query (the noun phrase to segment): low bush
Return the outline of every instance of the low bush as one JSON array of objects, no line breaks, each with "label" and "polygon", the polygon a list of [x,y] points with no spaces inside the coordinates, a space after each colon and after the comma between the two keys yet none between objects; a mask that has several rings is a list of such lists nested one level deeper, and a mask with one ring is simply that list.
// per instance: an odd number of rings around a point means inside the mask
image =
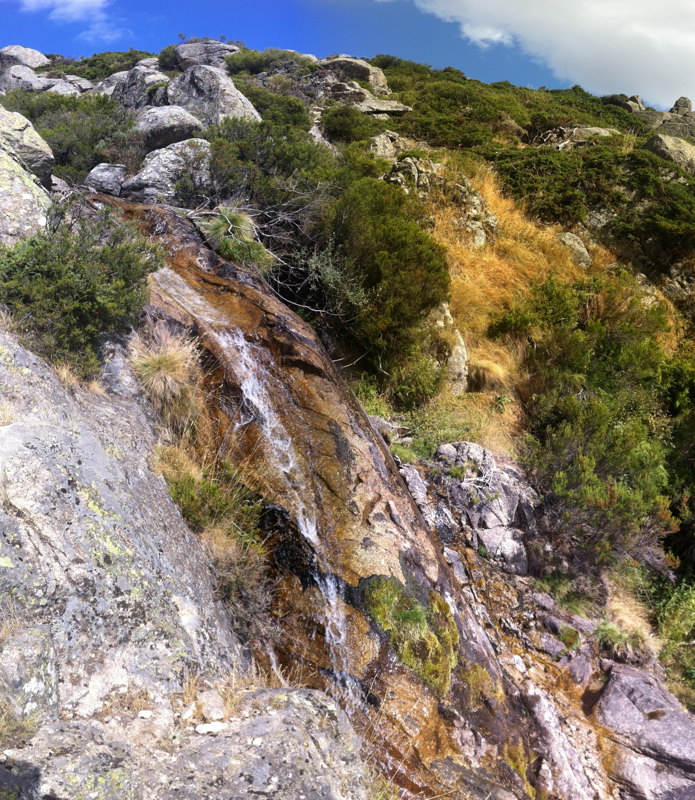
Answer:
[{"label": "low bush", "polygon": [[99,366],[97,355],[100,338],[106,334],[124,333],[137,318],[147,300],[146,275],[161,266],[160,252],[131,226],[120,223],[105,211],[93,216],[82,215],[77,206],[60,209],[48,230],[37,234],[11,249],[0,248],[0,296],[30,347],[53,362],[67,362],[81,378],[95,374]]},{"label": "low bush", "polygon": [[525,346],[524,365],[531,377],[520,390],[534,438],[529,441],[528,461],[542,490],[558,514],[558,522],[571,529],[595,559],[610,561],[618,556],[655,545],[674,526],[668,507],[667,445],[670,425],[661,397],[669,323],[664,305],[646,299],[636,281],[623,273],[564,285],[552,278],[537,286],[530,300],[511,309],[492,326],[491,333],[508,337]]},{"label": "low bush", "polygon": [[101,80],[117,72],[130,70],[142,59],[155,55],[145,51],[131,49],[127,51],[108,51],[95,54],[89,57],[78,59],[65,58],[60,56],[53,57],[49,66],[39,69],[38,72],[49,71],[66,74],[71,74],[94,81]]},{"label": "low bush", "polygon": [[622,663],[643,664],[649,661],[652,655],[647,644],[647,639],[643,631],[638,629],[626,629],[609,620],[603,620],[598,625],[595,635],[601,651],[607,657]]},{"label": "low bush", "polygon": [[256,226],[251,216],[237,208],[231,207],[217,207],[215,216],[209,217],[201,224],[210,242],[221,256],[230,261],[255,269],[263,273],[267,272],[272,265],[273,261],[272,255],[257,238]]},{"label": "low bush", "polygon": [[236,75],[240,73],[246,73],[254,75],[264,72],[273,72],[284,69],[299,70],[301,74],[307,74],[318,66],[312,60],[295,51],[270,48],[263,51],[259,51],[248,48],[243,48],[236,52],[226,57],[227,69],[230,75]]},{"label": "low bush", "polygon": [[38,132],[50,146],[56,159],[54,172],[57,176],[78,184],[94,166],[104,161],[125,163],[132,168],[136,168],[144,154],[141,137],[133,129],[135,118],[133,112],[124,108],[112,98],[101,95],[77,96],[66,96],[49,93],[32,93],[19,90],[7,93],[2,99],[2,105],[9,110],[19,112],[31,120]]}]

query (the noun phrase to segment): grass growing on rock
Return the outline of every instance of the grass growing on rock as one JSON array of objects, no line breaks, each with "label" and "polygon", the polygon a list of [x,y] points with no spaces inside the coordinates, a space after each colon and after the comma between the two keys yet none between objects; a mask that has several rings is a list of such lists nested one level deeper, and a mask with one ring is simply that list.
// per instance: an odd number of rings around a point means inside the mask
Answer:
[{"label": "grass growing on rock", "polygon": [[441,696],[446,695],[450,687],[452,671],[458,662],[459,635],[450,609],[445,600],[435,592],[430,592],[427,604],[421,603],[417,598],[410,594],[394,579],[378,576],[370,580],[366,588],[364,598],[365,608],[378,627],[389,636],[390,643],[402,663],[409,667],[436,693]]}]

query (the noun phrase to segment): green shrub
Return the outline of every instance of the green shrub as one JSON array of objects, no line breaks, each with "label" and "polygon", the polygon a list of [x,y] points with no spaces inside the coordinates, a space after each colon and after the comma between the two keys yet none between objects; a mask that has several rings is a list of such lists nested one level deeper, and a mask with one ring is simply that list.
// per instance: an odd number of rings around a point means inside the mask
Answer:
[{"label": "green shrub", "polygon": [[350,106],[342,104],[335,104],[326,109],[321,116],[321,127],[325,135],[330,141],[347,143],[366,140],[382,131],[385,126],[380,122]]},{"label": "green shrub", "polygon": [[225,259],[265,272],[272,266],[272,256],[262,243],[256,239],[256,227],[251,217],[247,214],[234,207],[218,207],[216,216],[205,221],[203,227],[207,236],[212,242],[219,254]]},{"label": "green shrub", "polygon": [[101,80],[117,72],[131,70],[139,60],[155,55],[145,51],[131,49],[127,51],[107,51],[79,59],[68,59],[58,56],[53,58],[50,65],[36,71],[43,72],[48,71],[76,75],[94,81]]},{"label": "green shrub", "polygon": [[379,576],[370,579],[365,589],[364,602],[366,610],[380,629],[389,635],[389,640],[400,661],[410,668],[441,697],[449,691],[452,671],[458,663],[459,634],[449,606],[440,595],[432,591],[425,606],[393,579]]},{"label": "green shrub", "polygon": [[357,313],[350,333],[357,347],[371,353],[371,361],[386,364],[409,351],[421,330],[419,326],[431,310],[446,300],[449,288],[449,276],[444,252],[418,224],[419,208],[413,200],[398,188],[371,178],[364,178],[354,182],[330,211],[330,232],[336,243],[338,254],[343,258],[347,275],[357,280],[367,294],[368,306]]},{"label": "green shrub", "polygon": [[134,125],[134,113],[120,106],[114,99],[101,95],[75,96],[64,96],[51,93],[32,93],[18,90],[8,93],[2,100],[3,106],[11,111],[17,111],[31,120],[38,132],[50,146],[56,159],[55,174],[69,181],[80,182],[93,167],[104,160],[121,161],[132,167],[137,166],[144,153],[141,137],[132,130]]},{"label": "green shrub", "polygon": [[160,70],[167,72],[179,71],[180,69],[178,61],[176,57],[176,45],[171,44],[161,50],[158,56],[158,64]]},{"label": "green shrub", "polygon": [[94,218],[81,217],[74,207],[65,219],[58,218],[47,231],[38,234],[10,249],[0,249],[0,296],[29,344],[38,354],[55,362],[67,362],[82,376],[89,376],[98,369],[97,351],[100,338],[105,334],[122,333],[136,320],[146,301],[146,275],[160,267],[159,250],[149,243],[131,226],[117,223],[106,213]]},{"label": "green shrub", "polygon": [[254,75],[264,72],[273,72],[287,67],[299,69],[300,74],[306,74],[316,67],[315,63],[310,59],[294,51],[270,48],[263,51],[259,51],[248,48],[243,48],[225,58],[229,74],[234,75],[242,72]]},{"label": "green shrub", "polygon": [[677,583],[664,582],[657,588],[657,612],[658,632],[664,643],[661,653],[661,658],[667,669],[670,678],[676,682],[674,689],[691,710],[695,709],[695,648],[692,643],[695,639],[695,584],[690,578]]},{"label": "green shrub", "polygon": [[667,497],[669,476],[666,467],[669,422],[662,402],[663,370],[667,358],[662,342],[669,325],[664,307],[656,302],[647,302],[637,282],[625,274],[618,274],[565,285],[551,278],[535,289],[530,300],[501,317],[492,327],[492,334],[504,335],[526,343],[525,366],[532,377],[521,391],[534,438],[530,440],[528,461],[539,484],[566,525],[574,531],[595,559],[611,560],[633,549],[637,542],[655,544],[672,526]]}]

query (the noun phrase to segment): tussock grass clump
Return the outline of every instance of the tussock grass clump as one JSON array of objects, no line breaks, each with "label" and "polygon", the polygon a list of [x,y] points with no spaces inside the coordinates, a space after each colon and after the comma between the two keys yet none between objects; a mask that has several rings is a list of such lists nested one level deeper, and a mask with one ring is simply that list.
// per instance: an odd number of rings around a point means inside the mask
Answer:
[{"label": "tussock grass clump", "polygon": [[650,656],[647,637],[641,629],[627,629],[609,620],[602,620],[596,630],[596,637],[602,652],[617,661],[628,663],[641,664],[649,660]]},{"label": "tussock grass clump", "polygon": [[273,266],[273,256],[258,239],[257,227],[252,217],[247,213],[236,207],[225,207],[221,206],[216,209],[216,215],[206,219],[202,226],[207,237],[220,255],[227,260],[258,269],[261,273],[265,273]]},{"label": "tussock grass clump", "polygon": [[130,357],[133,370],[139,379],[148,398],[160,415],[165,426],[176,435],[185,437],[193,431],[204,409],[204,396],[202,388],[202,377],[195,340],[174,334],[162,325],[154,328],[148,338],[138,332],[130,339]]},{"label": "tussock grass clump", "polygon": [[444,599],[437,593],[431,591],[428,602],[425,606],[393,579],[379,576],[370,580],[366,588],[364,598],[365,608],[379,628],[389,635],[390,642],[401,662],[412,669],[437,695],[444,696],[449,690],[452,671],[458,663],[458,653],[459,635],[449,607]]}]

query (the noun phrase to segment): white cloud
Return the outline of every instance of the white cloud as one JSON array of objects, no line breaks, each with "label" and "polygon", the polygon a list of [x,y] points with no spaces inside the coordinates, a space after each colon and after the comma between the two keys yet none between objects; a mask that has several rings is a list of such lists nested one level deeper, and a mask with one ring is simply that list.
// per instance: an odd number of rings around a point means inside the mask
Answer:
[{"label": "white cloud", "polygon": [[87,26],[77,37],[88,42],[112,42],[129,33],[120,27],[120,20],[113,18],[108,12],[109,0],[20,0],[21,10],[28,12],[48,12],[49,19],[57,22],[78,23],[87,23]]},{"label": "white cloud", "polygon": [[445,21],[458,23],[464,37],[481,46],[496,44],[516,44],[531,57],[547,65],[559,78],[580,84],[589,91],[600,94],[616,92],[639,93],[649,102],[665,107],[684,94],[695,98],[695,4],[690,0],[577,0],[413,0],[419,9],[436,15]]}]

